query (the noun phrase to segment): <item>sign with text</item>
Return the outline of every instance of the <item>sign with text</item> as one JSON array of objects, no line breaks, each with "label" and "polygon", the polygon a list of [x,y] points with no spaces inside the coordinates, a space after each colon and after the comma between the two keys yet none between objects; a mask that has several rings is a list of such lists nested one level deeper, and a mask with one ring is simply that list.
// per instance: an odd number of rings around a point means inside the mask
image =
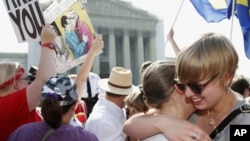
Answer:
[{"label": "sign with text", "polygon": [[18,42],[40,41],[40,34],[42,30],[42,27],[45,23],[43,15],[43,12],[41,8],[38,0],[24,0],[20,1],[8,0],[3,0],[12,24],[15,31]]}]

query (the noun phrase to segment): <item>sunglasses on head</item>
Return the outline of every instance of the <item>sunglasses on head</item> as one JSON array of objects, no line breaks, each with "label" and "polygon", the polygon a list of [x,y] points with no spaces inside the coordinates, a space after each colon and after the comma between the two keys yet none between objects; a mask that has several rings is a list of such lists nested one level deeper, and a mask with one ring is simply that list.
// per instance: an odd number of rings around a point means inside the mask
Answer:
[{"label": "sunglasses on head", "polygon": [[179,90],[182,90],[180,91],[185,92],[186,88],[187,85],[191,90],[193,93],[197,94],[201,94],[203,89],[219,75],[217,74],[215,75],[206,82],[204,84],[188,83],[186,84],[180,83],[178,79],[175,79],[174,82],[177,86]]}]

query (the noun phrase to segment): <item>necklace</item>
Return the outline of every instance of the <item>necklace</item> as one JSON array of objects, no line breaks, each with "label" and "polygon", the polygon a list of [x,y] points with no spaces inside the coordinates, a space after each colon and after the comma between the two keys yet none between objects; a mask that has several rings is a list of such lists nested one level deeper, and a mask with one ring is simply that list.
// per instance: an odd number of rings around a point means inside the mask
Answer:
[{"label": "necklace", "polygon": [[[215,121],[213,117],[210,116],[210,110],[208,110],[208,114],[207,112],[209,120],[209,126],[212,126],[215,130],[217,127],[215,125]],[[217,113],[216,118],[218,115]]]},{"label": "necklace", "polygon": [[225,106],[226,108],[227,103],[230,101],[231,97],[231,96],[230,94],[227,98],[223,108],[222,107],[220,111],[216,116],[212,117],[211,118],[210,111],[208,108],[207,113],[209,120],[209,121],[208,125],[214,128],[215,130],[217,128],[215,124],[215,120],[218,116],[224,109]]}]

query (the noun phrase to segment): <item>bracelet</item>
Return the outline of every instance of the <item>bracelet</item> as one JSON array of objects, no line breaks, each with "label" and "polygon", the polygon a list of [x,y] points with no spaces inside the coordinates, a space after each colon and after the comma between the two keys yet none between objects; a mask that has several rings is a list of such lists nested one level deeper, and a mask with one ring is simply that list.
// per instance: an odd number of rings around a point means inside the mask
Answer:
[{"label": "bracelet", "polygon": [[52,50],[56,49],[55,48],[53,44],[51,43],[45,43],[40,46],[45,47],[46,47]]}]

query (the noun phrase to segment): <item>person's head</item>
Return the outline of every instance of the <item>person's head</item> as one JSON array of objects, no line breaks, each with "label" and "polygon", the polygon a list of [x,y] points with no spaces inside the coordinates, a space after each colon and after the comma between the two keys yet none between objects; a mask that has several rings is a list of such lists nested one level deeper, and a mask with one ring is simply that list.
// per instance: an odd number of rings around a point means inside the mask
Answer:
[{"label": "person's head", "polygon": [[64,28],[66,28],[68,24],[67,16],[63,15],[61,18],[61,26]]},{"label": "person's head", "polygon": [[69,22],[72,27],[75,27],[77,22],[79,19],[79,17],[77,13],[72,9],[68,11],[67,14],[67,18]]},{"label": "person's head", "polygon": [[151,65],[153,62],[154,61],[146,61],[141,64],[140,72],[143,73],[147,67]]},{"label": "person's head", "polygon": [[127,112],[127,116],[129,117],[137,113],[142,112],[148,111],[148,107],[147,106],[144,102],[144,98],[142,92],[142,90],[137,90],[139,91],[136,91],[132,93],[125,97],[124,101],[127,109],[128,110]]},{"label": "person's head", "polygon": [[0,65],[0,71],[1,69],[0,78],[0,91],[4,91],[9,90],[12,88],[13,91],[19,90],[28,86],[28,77],[26,77],[24,68],[18,63],[14,62],[1,62]]},{"label": "person's head", "polygon": [[221,100],[222,96],[228,96],[229,90],[228,88],[238,66],[238,56],[236,52],[232,43],[225,36],[218,34],[212,33],[205,34],[188,48],[184,49],[179,53],[177,57],[176,64],[177,77],[176,82],[178,85],[179,90],[185,93],[185,96],[192,99],[195,106],[199,109],[206,109],[212,107]]},{"label": "person's head", "polygon": [[75,82],[77,78],[77,74],[68,74],[68,77],[74,80]]},{"label": "person's head", "polygon": [[118,99],[120,100],[119,106],[123,107],[124,105],[124,101],[123,101],[126,96],[130,94],[135,90],[135,86],[133,86],[132,81],[132,74],[131,70],[126,69],[122,67],[114,67],[111,72],[109,76],[109,78],[105,78],[98,81],[98,85],[101,89],[105,90],[106,94],[109,98]]},{"label": "person's head", "polygon": [[[164,103],[168,101],[171,96],[171,95],[175,90],[174,86],[175,70],[175,65],[174,61],[163,60],[159,60],[151,64],[145,71],[143,75],[142,83],[143,91],[142,91],[144,96],[145,102],[151,107],[155,108],[160,109]],[[185,99],[184,95],[182,99]]]},{"label": "person's head", "polygon": [[56,129],[61,126],[63,116],[71,111],[70,115],[74,116],[74,110],[78,97],[76,86],[76,84],[74,80],[62,75],[56,75],[58,76],[51,77],[45,84],[42,89],[41,94],[41,113],[44,119],[52,128]]},{"label": "person's head", "polygon": [[247,79],[242,75],[237,75],[239,76],[235,76],[232,81],[231,86],[230,84],[231,89],[239,93],[245,98],[249,96],[250,94],[250,85]]}]

